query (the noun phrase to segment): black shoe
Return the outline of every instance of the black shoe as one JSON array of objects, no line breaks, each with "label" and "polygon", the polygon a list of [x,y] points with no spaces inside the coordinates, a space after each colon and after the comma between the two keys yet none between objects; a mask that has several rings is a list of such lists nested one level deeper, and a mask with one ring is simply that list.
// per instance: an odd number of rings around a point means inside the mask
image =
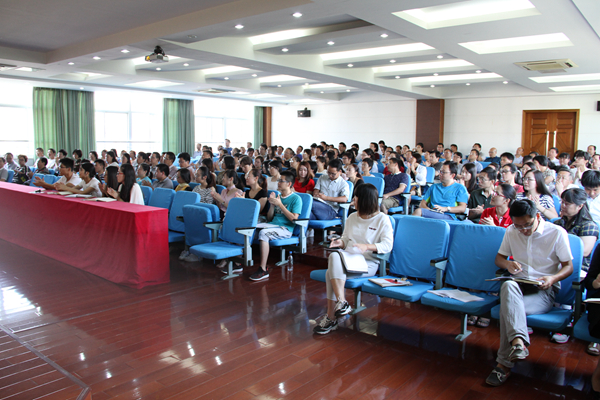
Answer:
[{"label": "black shoe", "polygon": [[335,306],[335,316],[339,318],[340,317],[346,315],[350,313],[352,309],[348,302],[346,301],[342,302],[338,301]]},{"label": "black shoe", "polygon": [[313,330],[314,333],[324,335],[328,333],[333,330],[337,330],[338,328],[338,324],[337,320],[330,320],[328,316],[325,316]]},{"label": "black shoe", "polygon": [[259,267],[257,271],[253,274],[251,275],[249,279],[255,281],[260,281],[269,278],[269,273],[267,268],[267,271],[266,271]]},{"label": "black shoe", "polygon": [[[243,267],[240,265],[242,264],[234,263],[232,269],[232,273],[234,274],[243,272]],[[220,271],[224,274],[228,274],[228,270],[227,266],[223,268],[220,268]]]}]

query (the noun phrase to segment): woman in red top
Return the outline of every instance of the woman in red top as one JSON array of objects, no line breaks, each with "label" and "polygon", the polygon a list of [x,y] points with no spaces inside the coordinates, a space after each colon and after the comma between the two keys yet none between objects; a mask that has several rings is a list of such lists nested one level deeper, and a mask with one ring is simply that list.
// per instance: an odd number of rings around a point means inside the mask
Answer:
[{"label": "woman in red top", "polygon": [[312,195],[314,189],[315,183],[313,180],[314,176],[312,169],[308,161],[302,161],[298,167],[297,174],[297,178],[293,186],[295,192],[300,193],[306,193]]},{"label": "woman in red top", "polygon": [[494,188],[493,197],[490,203],[494,206],[484,210],[479,223],[485,225],[497,226],[506,228],[512,224],[512,221],[509,215],[509,211],[510,207],[516,198],[516,191],[514,187],[507,183],[502,183]]}]

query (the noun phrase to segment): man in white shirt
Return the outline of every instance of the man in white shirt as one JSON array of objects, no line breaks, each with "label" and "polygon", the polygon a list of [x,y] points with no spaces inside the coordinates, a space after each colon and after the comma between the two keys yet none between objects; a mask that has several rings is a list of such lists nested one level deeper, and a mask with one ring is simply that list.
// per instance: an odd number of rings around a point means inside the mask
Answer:
[{"label": "man in white shirt", "polygon": [[166,164],[169,168],[169,176],[168,174],[169,179],[175,180],[177,177],[177,173],[178,169],[174,164],[175,158],[175,154],[172,152],[166,152],[164,159],[164,164]]},{"label": "man in white shirt", "polygon": [[580,181],[584,172],[588,171],[587,164],[590,159],[590,155],[586,152],[579,150],[574,153],[574,160],[571,166],[571,172],[573,175],[573,179],[575,184],[580,184]]},{"label": "man in white shirt", "polygon": [[9,152],[10,153],[6,153],[5,157],[6,161],[6,166],[5,166],[8,170],[12,170],[14,171],[19,168],[17,164],[14,162],[14,158],[13,154]]},{"label": "man in white shirt", "polygon": [[[74,160],[66,157],[61,159],[61,161],[59,173],[61,177],[55,184],[64,184],[70,187],[76,186],[80,184],[81,180],[73,171],[74,167]],[[47,183],[39,177],[35,177],[34,186],[42,187],[48,190],[55,190],[55,186]]]},{"label": "man in white shirt", "polygon": [[38,162],[40,158],[44,157],[45,153],[44,154],[44,149],[40,147],[36,149],[36,158],[34,162],[33,166],[37,166]]},{"label": "man in white shirt", "polygon": [[562,166],[557,169],[556,175],[556,182],[553,189],[551,190],[551,194],[560,197],[565,190],[573,188],[578,188],[578,186],[573,183],[573,177],[571,173],[569,167]]},{"label": "man in white shirt", "polygon": [[4,157],[0,157],[0,182],[7,182],[8,178],[8,170],[6,167],[5,169],[6,161]]},{"label": "man in white shirt", "polygon": [[560,166],[560,162],[558,158],[557,158],[559,153],[558,149],[556,147],[552,147],[548,152],[548,161],[556,166]]},{"label": "man in white shirt", "polygon": [[538,213],[535,203],[529,200],[518,200],[512,204],[509,214],[514,224],[507,228],[504,238],[495,260],[496,265],[512,275],[534,279],[542,283],[538,286],[527,284],[520,284],[511,280],[504,282],[501,287],[500,296],[500,346],[497,357],[497,365],[486,379],[486,383],[492,386],[500,386],[506,381],[515,362],[526,358],[529,354],[528,348],[530,341],[527,326],[527,315],[546,313],[553,308],[556,294],[560,288],[560,282],[571,275],[573,271],[572,257],[567,233],[563,228],[542,219]]},{"label": "man in white shirt", "polygon": [[524,151],[522,147],[518,147],[515,154],[513,162],[516,166],[521,167],[523,162],[523,151]]},{"label": "man in white shirt", "polygon": [[55,169],[56,165],[56,150],[52,148],[50,148],[47,153],[48,157],[47,156],[48,161],[47,168],[50,169]]},{"label": "man in white shirt", "polygon": [[346,181],[341,177],[342,167],[342,161],[338,159],[333,159],[328,166],[327,173],[322,175],[317,182],[314,189],[313,194],[314,199],[310,216],[310,220],[329,220],[335,218],[339,209],[339,203],[344,203],[349,201],[351,195],[349,191],[349,187]]},{"label": "man in white shirt", "polygon": [[600,225],[600,171],[587,170],[582,176],[581,183],[584,189],[588,196],[587,202],[592,219]]}]

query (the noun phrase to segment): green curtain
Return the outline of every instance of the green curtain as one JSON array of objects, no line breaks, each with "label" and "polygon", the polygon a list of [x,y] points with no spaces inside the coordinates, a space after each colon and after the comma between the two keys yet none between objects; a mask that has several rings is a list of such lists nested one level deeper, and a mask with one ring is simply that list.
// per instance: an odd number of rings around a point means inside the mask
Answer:
[{"label": "green curtain", "polygon": [[86,156],[90,151],[95,149],[95,119],[94,96],[93,92],[35,87],[33,93],[33,107],[34,139],[35,147],[59,149],[64,149],[69,153],[76,149],[81,149]]},{"label": "green curtain", "polygon": [[170,151],[176,154],[183,152],[187,152],[192,154],[195,148],[195,128],[194,103],[192,100],[172,99],[164,98],[163,123],[163,151]]},{"label": "green curtain", "polygon": [[[255,106],[254,109],[254,139],[253,143],[254,149],[259,149],[260,144],[264,142],[264,113],[265,107]],[[258,151],[255,153],[258,154]]]}]

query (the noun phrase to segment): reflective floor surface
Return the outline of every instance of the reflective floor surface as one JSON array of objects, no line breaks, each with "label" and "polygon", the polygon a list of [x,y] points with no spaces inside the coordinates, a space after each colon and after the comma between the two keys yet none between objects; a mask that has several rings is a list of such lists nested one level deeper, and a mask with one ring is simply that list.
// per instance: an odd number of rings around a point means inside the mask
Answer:
[{"label": "reflective floor surface", "polygon": [[[178,262],[178,248],[171,255],[171,283],[137,290],[118,285],[0,240],[0,324],[5,334],[0,337],[0,398],[21,399],[75,399],[78,387],[24,346],[28,346],[91,388],[92,399],[429,399],[590,399],[590,376],[599,358],[585,354],[586,343],[572,340],[562,345],[550,343],[546,333],[534,332],[529,358],[516,367],[513,375],[503,387],[491,388],[483,382],[493,366],[499,333],[494,321],[488,329],[473,327],[473,334],[463,343],[453,340],[459,329],[459,315],[423,306],[364,295],[366,310],[341,322],[339,330],[324,336],[312,335],[315,320],[325,312],[325,285],[309,279],[310,270],[324,265],[323,252],[314,246],[308,256],[298,257],[292,271],[276,266],[267,281],[251,282],[247,278],[255,268],[246,268],[244,276],[224,282],[213,264]],[[66,246],[67,251],[76,251],[76,247]]]}]

